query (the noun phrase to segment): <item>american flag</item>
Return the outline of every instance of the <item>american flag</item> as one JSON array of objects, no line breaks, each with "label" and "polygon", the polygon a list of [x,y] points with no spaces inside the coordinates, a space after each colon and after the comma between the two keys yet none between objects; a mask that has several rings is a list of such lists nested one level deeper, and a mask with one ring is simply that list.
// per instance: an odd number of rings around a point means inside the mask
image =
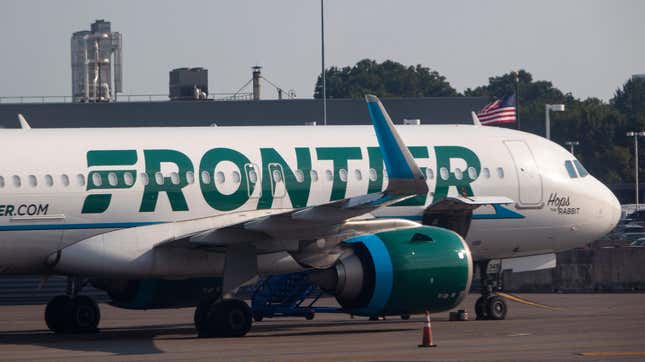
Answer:
[{"label": "american flag", "polygon": [[490,125],[516,122],[515,94],[496,100],[482,108],[477,114],[481,124],[484,125]]}]

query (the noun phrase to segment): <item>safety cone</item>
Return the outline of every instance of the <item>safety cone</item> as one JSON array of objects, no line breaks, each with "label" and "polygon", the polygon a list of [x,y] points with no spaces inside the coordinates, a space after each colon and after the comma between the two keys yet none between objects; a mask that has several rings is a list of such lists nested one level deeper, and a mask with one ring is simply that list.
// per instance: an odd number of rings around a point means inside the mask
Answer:
[{"label": "safety cone", "polygon": [[421,344],[417,346],[419,347],[435,347],[438,345],[434,344],[433,345],[432,336],[431,323],[429,311],[426,311],[426,323],[423,329],[423,333],[422,340]]}]

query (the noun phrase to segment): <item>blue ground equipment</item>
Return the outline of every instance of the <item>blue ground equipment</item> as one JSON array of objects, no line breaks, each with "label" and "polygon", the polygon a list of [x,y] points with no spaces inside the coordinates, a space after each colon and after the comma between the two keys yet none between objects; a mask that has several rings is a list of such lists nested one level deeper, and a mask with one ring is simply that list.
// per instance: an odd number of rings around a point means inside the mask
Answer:
[{"label": "blue ground equipment", "polygon": [[[323,294],[316,284],[310,282],[306,273],[290,273],[292,274],[277,275],[264,277],[259,280],[252,295],[252,303],[253,317],[255,321],[260,321],[267,316],[269,318],[277,316],[300,316],[310,320],[314,318],[315,313],[331,313],[340,312],[340,308],[330,307],[315,307],[313,306]],[[304,302],[311,300],[308,304]]]}]

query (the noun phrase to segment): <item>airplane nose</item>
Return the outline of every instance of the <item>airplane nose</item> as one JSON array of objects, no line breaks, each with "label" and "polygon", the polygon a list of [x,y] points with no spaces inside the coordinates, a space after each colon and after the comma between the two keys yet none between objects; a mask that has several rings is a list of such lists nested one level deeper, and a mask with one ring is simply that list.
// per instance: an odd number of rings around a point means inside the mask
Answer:
[{"label": "airplane nose", "polygon": [[611,190],[605,187],[605,194],[606,192],[605,200],[605,204],[603,207],[606,209],[605,214],[609,222],[608,227],[607,233],[614,229],[620,221],[622,214],[621,204]]}]

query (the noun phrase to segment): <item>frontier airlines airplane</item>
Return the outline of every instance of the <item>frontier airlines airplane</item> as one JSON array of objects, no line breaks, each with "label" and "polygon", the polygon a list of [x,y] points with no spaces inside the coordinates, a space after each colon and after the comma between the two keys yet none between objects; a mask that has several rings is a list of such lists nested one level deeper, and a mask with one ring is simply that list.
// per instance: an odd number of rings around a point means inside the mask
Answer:
[{"label": "frontier airlines airplane", "polygon": [[80,293],[87,283],[108,292],[115,306],[138,309],[196,306],[195,323],[200,336],[243,336],[252,325],[252,312],[245,302],[234,297],[239,287],[259,276],[303,272],[337,299],[344,312],[371,317],[445,311],[458,305],[470,289],[474,264],[483,268],[483,288],[475,309],[479,318],[503,319],[507,311],[504,301],[496,295],[484,270],[491,259],[516,260],[523,269],[553,262],[553,252],[581,246],[609,232],[619,220],[620,206],[614,195],[562,147],[535,135],[507,129],[469,125],[408,125],[395,127],[377,97],[367,96],[367,107],[374,126],[60,129],[31,129],[21,116],[22,129],[0,131],[3,148],[0,177],[0,272],[10,274],[68,275],[67,293],[53,298],[46,307],[45,321],[54,332],[96,332],[101,314],[94,300]]}]

